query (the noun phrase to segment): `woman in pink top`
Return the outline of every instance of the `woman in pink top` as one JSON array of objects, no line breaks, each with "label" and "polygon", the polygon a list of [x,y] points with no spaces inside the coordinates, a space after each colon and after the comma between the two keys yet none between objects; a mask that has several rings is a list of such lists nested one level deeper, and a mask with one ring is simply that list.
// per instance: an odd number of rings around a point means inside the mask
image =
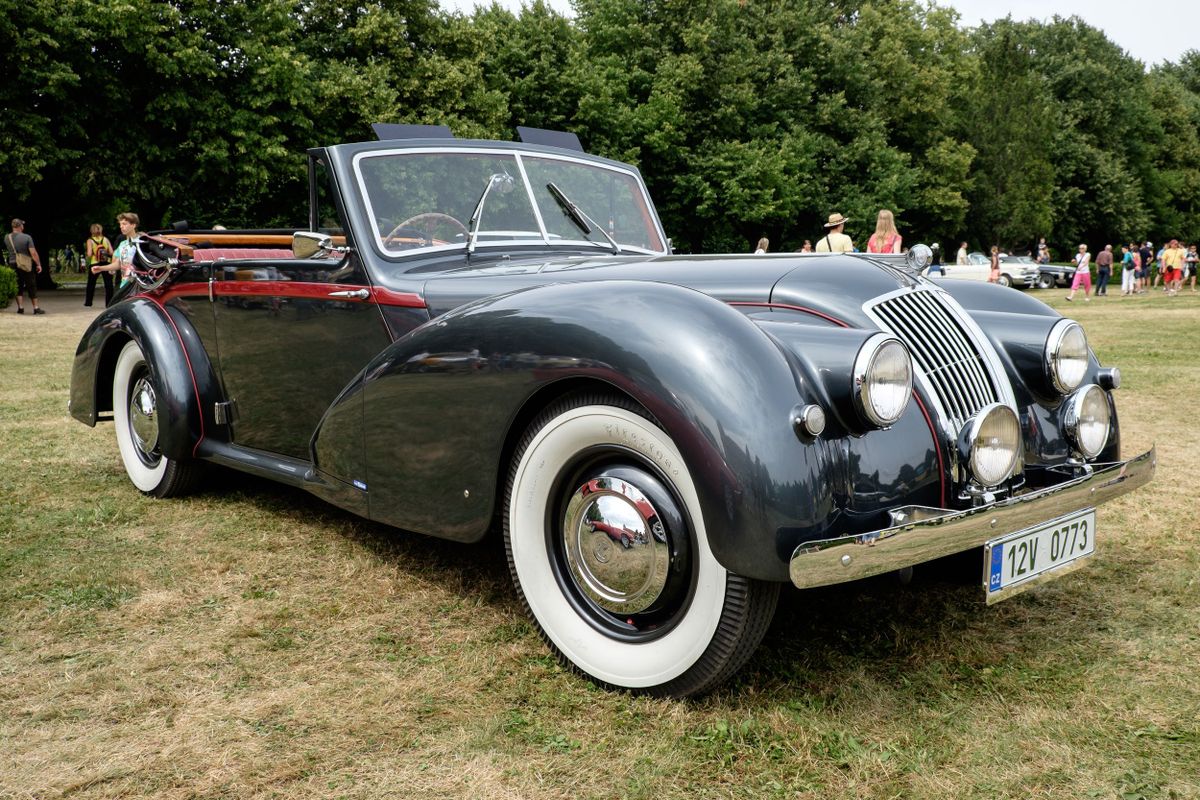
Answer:
[{"label": "woman in pink top", "polygon": [[874,253],[900,253],[902,238],[896,229],[893,214],[890,210],[884,209],[878,213],[876,231],[869,238],[867,246],[867,252]]},{"label": "woman in pink top", "polygon": [[1090,300],[1091,286],[1090,263],[1091,255],[1087,250],[1086,244],[1080,244],[1075,259],[1076,269],[1070,293],[1065,300],[1072,301],[1078,289],[1082,286],[1084,290],[1084,299],[1086,303]]}]

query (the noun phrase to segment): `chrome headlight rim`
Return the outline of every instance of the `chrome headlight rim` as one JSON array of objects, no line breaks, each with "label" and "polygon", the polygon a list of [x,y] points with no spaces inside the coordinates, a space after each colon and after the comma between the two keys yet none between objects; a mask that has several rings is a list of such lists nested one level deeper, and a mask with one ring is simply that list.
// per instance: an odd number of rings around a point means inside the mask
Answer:
[{"label": "chrome headlight rim", "polygon": [[[885,333],[877,333],[868,338],[860,348],[854,362],[852,373],[852,392],[855,408],[861,419],[873,427],[885,429],[896,423],[903,415],[911,399],[914,372],[911,354],[906,346],[896,337]],[[886,416],[878,412],[872,400],[873,387],[877,378],[872,374],[878,365],[880,355],[888,348],[899,348],[906,361],[906,387],[903,400],[895,409],[891,416]]]},{"label": "chrome headlight rim", "polygon": [[916,244],[910,248],[905,257],[905,262],[908,268],[918,274],[932,263],[932,249],[928,246],[924,244]]},{"label": "chrome headlight rim", "polygon": [[[1063,423],[1064,430],[1070,442],[1080,456],[1087,460],[1094,460],[1102,453],[1111,436],[1112,430],[1112,415],[1107,394],[1098,384],[1089,384],[1072,394],[1066,406]],[[1082,430],[1082,424],[1085,418],[1085,405],[1091,397],[1095,399],[1099,408],[1104,410],[1103,433],[1095,447],[1089,447]]]},{"label": "chrome headlight rim", "polygon": [[[986,489],[998,487],[1014,476],[1020,469],[1023,446],[1019,417],[1011,407],[1002,403],[992,403],[983,407],[967,421],[960,434],[960,451],[970,479],[979,486]],[[996,414],[1007,417],[1011,422],[1015,435],[1011,448],[1012,452],[1003,474],[985,475],[976,458],[980,453],[978,447],[981,430]]]},{"label": "chrome headlight rim", "polygon": [[[1086,375],[1089,349],[1086,334],[1082,326],[1070,319],[1061,319],[1053,326],[1046,340],[1044,356],[1047,375],[1054,389],[1064,396],[1073,392],[1081,386]],[[1064,378],[1061,361],[1063,345],[1069,334],[1076,332],[1082,337],[1084,365],[1077,380],[1073,382]]]}]

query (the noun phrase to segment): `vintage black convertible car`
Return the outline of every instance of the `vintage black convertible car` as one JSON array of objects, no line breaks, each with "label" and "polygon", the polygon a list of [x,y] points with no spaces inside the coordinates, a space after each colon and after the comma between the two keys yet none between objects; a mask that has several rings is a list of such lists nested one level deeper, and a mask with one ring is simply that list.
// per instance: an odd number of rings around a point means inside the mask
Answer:
[{"label": "vintage black convertible car", "polygon": [[77,349],[71,387],[70,413],[88,425],[112,419],[128,476],[141,491],[164,498],[192,488],[207,462],[297,485],[353,513],[402,529],[467,542],[501,529],[516,590],[549,645],[564,661],[603,684],[676,697],[705,692],[733,674],[751,655],[771,619],[781,584],[814,588],[907,568],[953,553],[979,548],[984,596],[991,603],[1079,565],[1096,547],[1096,506],[1151,479],[1154,450],[1123,462],[1113,396],[1120,373],[1098,363],[1080,326],[1025,295],[981,282],[931,282],[919,276],[929,249],[918,246],[906,258],[859,255],[674,255],[637,169],[566,146],[428,137],[340,145],[310,150],[310,220],[302,231],[172,231],[143,239],[136,266],[137,287],[96,317]]}]

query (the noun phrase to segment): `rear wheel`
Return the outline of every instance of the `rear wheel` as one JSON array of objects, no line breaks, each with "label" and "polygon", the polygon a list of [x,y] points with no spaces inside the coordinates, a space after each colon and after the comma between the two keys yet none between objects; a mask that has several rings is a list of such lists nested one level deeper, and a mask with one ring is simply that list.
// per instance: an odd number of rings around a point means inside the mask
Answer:
[{"label": "rear wheel", "polygon": [[524,604],[548,644],[568,664],[603,684],[661,695],[681,697],[707,692],[728,678],[748,660],[767,629],[778,598],[779,584],[742,578],[722,568],[709,549],[695,485],[673,441],[634,405],[616,397],[577,395],[559,402],[534,420],[517,449],[508,482],[504,522],[505,543],[511,574]]},{"label": "rear wheel", "polygon": [[1011,276],[1003,272],[999,277],[997,281],[999,285],[1006,287],[1010,287],[1012,284],[1012,280]]},{"label": "rear wheel", "polygon": [[1042,289],[1049,289],[1054,288],[1056,282],[1053,275],[1046,273],[1040,273],[1037,286]]},{"label": "rear wheel", "polygon": [[145,493],[163,498],[184,494],[194,486],[200,474],[200,463],[192,461],[181,461],[163,456],[159,448],[161,390],[150,370],[140,346],[131,340],[123,348],[118,358],[113,379],[113,410],[118,446],[127,474],[136,487]]}]

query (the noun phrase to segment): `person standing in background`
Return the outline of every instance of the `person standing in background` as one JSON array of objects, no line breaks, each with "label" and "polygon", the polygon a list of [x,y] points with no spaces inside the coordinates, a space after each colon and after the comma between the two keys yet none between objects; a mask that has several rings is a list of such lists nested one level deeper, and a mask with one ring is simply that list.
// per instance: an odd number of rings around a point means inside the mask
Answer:
[{"label": "person standing in background", "polygon": [[22,304],[22,294],[27,292],[35,315],[45,314],[44,310],[39,307],[37,297],[36,275],[42,272],[41,258],[34,244],[32,237],[24,232],[25,221],[15,217],[11,222],[11,233],[4,238],[10,261],[16,266],[17,286],[16,302],[18,314],[24,314],[24,308]]},{"label": "person standing in background", "polygon": [[96,266],[91,269],[96,272],[106,271],[120,277],[120,281],[117,287],[118,290],[129,282],[132,268],[135,249],[132,241],[139,233],[137,229],[140,222],[138,215],[132,212],[123,212],[117,215],[117,223],[123,237],[116,246],[112,262],[105,266]]},{"label": "person standing in background", "polygon": [[968,243],[964,241],[961,244],[956,256],[956,265],[969,265],[968,250]]},{"label": "person standing in background", "polygon": [[1096,296],[1107,296],[1106,288],[1110,278],[1113,264],[1112,244],[1108,244],[1096,257],[1097,277]]},{"label": "person standing in background", "polygon": [[1151,272],[1154,260],[1154,253],[1152,249],[1152,242],[1146,241],[1139,250],[1141,261],[1141,279],[1139,288],[1142,293],[1148,292],[1151,287]]},{"label": "person standing in background", "polygon": [[990,252],[990,270],[988,280],[989,283],[998,283],[1000,278],[1000,273],[999,250],[998,246],[992,245]]},{"label": "person standing in background", "polygon": [[942,264],[942,255],[939,243],[935,242],[931,245],[931,260],[927,275],[931,277],[936,274],[942,277],[945,273]]},{"label": "person standing in background", "polygon": [[1134,249],[1133,244],[1122,245],[1122,258],[1121,293],[1123,296],[1133,294],[1135,285],[1136,271]]},{"label": "person standing in background", "polygon": [[1075,293],[1080,286],[1084,286],[1085,296],[1085,303],[1090,301],[1091,286],[1090,263],[1091,256],[1088,252],[1086,244],[1080,244],[1075,259],[1076,269],[1070,293],[1065,300],[1073,301]]},{"label": "person standing in background", "polygon": [[1037,246],[1037,251],[1036,260],[1039,265],[1045,265],[1050,263],[1050,253],[1044,237],[1041,237]]},{"label": "person standing in background", "polygon": [[1170,296],[1176,294],[1182,283],[1182,277],[1186,256],[1186,252],[1176,239],[1171,239],[1160,255],[1161,266],[1160,271],[1163,277],[1164,289]]},{"label": "person standing in background", "polygon": [[1200,266],[1200,255],[1197,251],[1197,245],[1193,244],[1189,246],[1186,258],[1187,274],[1184,279],[1188,279],[1192,293],[1196,292],[1195,283],[1196,285],[1196,271],[1198,266]]},{"label": "person standing in background", "polygon": [[769,244],[769,240],[767,237],[763,237],[758,240],[754,254],[765,254],[768,252]]},{"label": "person standing in background", "polygon": [[103,234],[103,228],[99,223],[95,223],[90,226],[90,234],[85,244],[85,261],[87,269],[87,277],[84,307],[92,307],[94,296],[98,276],[103,279],[106,306],[111,302],[113,291],[113,277],[111,271],[93,269],[98,266],[107,266],[112,263],[113,249],[111,242]]},{"label": "person standing in background", "polygon": [[887,209],[883,209],[878,212],[876,231],[869,237],[867,245],[867,253],[901,253],[902,238],[896,227],[893,213]]},{"label": "person standing in background", "polygon": [[850,220],[839,213],[829,214],[828,221],[824,226],[828,231],[826,235],[818,241],[815,248],[815,252],[832,252],[837,253],[854,251],[853,241],[849,236],[843,233],[845,223]]},{"label": "person standing in background", "polygon": [[813,253],[813,247],[811,241],[806,239],[803,244],[799,252],[804,253]]}]

